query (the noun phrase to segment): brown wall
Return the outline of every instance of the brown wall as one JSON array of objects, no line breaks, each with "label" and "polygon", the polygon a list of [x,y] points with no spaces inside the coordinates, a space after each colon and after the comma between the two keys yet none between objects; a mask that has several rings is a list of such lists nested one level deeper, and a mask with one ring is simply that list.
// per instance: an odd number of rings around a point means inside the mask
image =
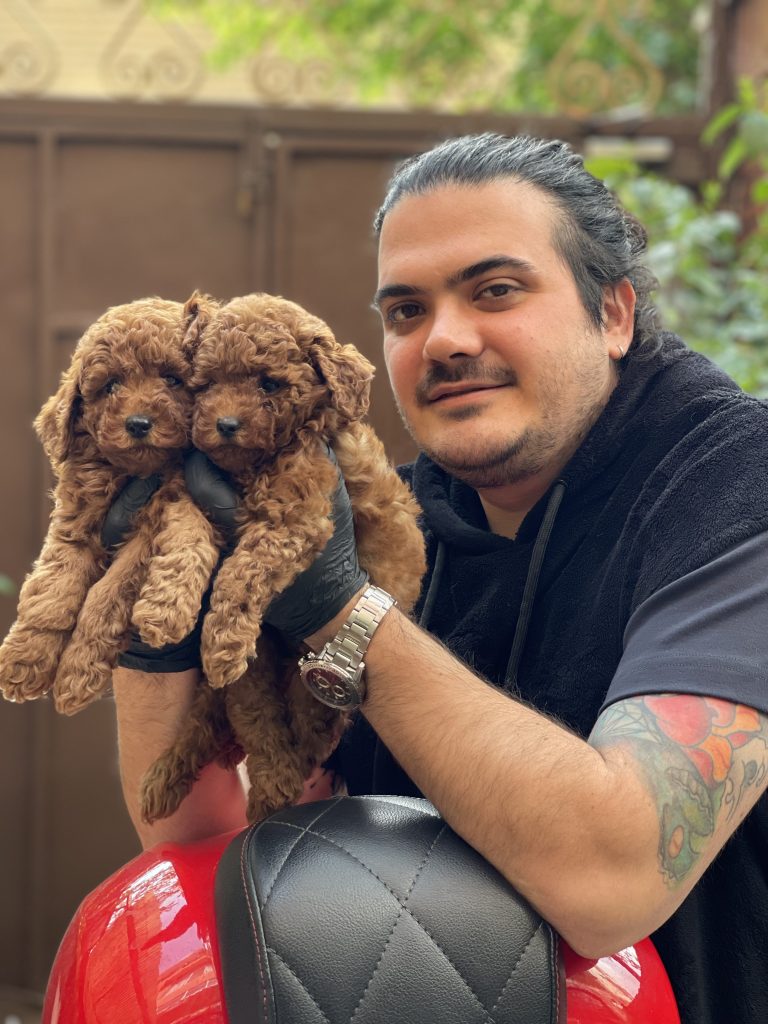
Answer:
[{"label": "brown wall", "polygon": [[[369,225],[394,161],[441,138],[474,130],[525,131],[580,140],[608,128],[551,120],[390,115],[0,101],[0,392],[0,570],[20,583],[39,549],[48,512],[46,467],[30,425],[44,398],[53,391],[81,330],[109,305],[152,293],[182,300],[196,287],[223,298],[253,290],[275,291],[297,300],[328,321],[341,340],[354,342],[379,367],[371,418],[395,461],[405,461],[413,451],[394,410],[379,352],[379,327],[368,305],[375,285],[375,253]],[[72,719],[57,718],[46,701],[24,706],[0,704],[0,983],[41,989],[67,921],[83,895],[138,850],[120,800],[111,707],[105,699]],[[697,145],[700,122],[670,121],[623,127],[628,134],[669,135],[673,144],[667,173],[694,183],[705,173]],[[0,597],[0,637],[13,619],[15,600]]]}]

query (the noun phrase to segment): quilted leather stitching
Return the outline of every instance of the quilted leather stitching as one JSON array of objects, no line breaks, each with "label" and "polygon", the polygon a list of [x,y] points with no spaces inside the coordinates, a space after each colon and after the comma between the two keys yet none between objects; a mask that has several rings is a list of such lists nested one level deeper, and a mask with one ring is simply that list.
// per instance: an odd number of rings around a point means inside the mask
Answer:
[{"label": "quilted leather stitching", "polygon": [[265,1022],[269,1019],[268,1008],[267,987],[261,953],[261,945],[254,918],[253,907],[247,882],[245,861],[247,848],[252,838],[253,830],[251,831],[242,844],[240,856],[240,866],[241,882],[247,905],[253,938],[253,944],[256,948],[259,976],[261,983]]},{"label": "quilted leather stitching", "polygon": [[512,968],[511,972],[491,1010],[491,1015],[495,1012],[525,955],[536,935],[544,925],[542,921],[534,930],[531,934]]},{"label": "quilted leather stitching", "polygon": [[363,1004],[369,988],[379,968],[393,935],[402,916],[406,911],[406,905],[416,883],[436,844],[445,831],[444,825],[434,839],[423,859],[417,869],[405,895],[405,900],[401,905],[401,909],[395,921],[385,942],[378,960],[366,984],[350,1019],[350,1024],[354,1019]]},{"label": "quilted leather stitching", "polygon": [[[296,826],[289,822],[273,822],[288,828],[292,828],[304,834],[308,834],[324,840],[344,853],[371,874],[393,897],[401,907],[401,911],[407,913],[429,939],[461,980],[463,984],[485,1014],[489,1012],[460,970],[443,949],[428,929],[402,901],[396,892],[367,865],[344,847],[322,833],[310,831],[309,827]],[[537,929],[533,931],[526,942],[526,949],[530,943]],[[434,841],[427,856],[428,858],[435,846]],[[439,833],[438,837],[445,833],[445,825]],[[395,926],[402,916],[402,912],[398,916]],[[426,858],[424,862],[420,870],[426,865]],[[370,984],[373,974],[366,987]],[[390,935],[387,940],[389,942]]]},{"label": "quilted leather stitching", "polygon": [[[261,906],[262,912],[266,907],[270,896],[284,868],[294,851],[296,847],[306,833],[326,814],[336,806],[344,797],[340,796],[335,799],[333,803],[323,808],[321,812],[305,826],[290,825],[301,833],[296,839],[287,852],[267,892],[264,894]],[[272,825],[280,824],[283,825],[288,825],[289,823],[274,821],[270,821]],[[255,827],[254,831],[258,831],[264,823],[264,821]]]},{"label": "quilted leather stitching", "polygon": [[552,940],[549,944],[550,972],[550,976],[554,981],[553,987],[554,991],[554,1016],[552,1019],[552,1024],[559,1024],[561,1018],[559,972],[558,937],[556,932],[552,931],[551,936]]},{"label": "quilted leather stitching", "polygon": [[267,950],[278,959],[285,967],[298,984],[310,999],[324,1019],[328,1024],[332,1024],[329,1019],[315,998],[306,986],[302,980],[291,967],[285,959],[277,950],[268,945]]}]

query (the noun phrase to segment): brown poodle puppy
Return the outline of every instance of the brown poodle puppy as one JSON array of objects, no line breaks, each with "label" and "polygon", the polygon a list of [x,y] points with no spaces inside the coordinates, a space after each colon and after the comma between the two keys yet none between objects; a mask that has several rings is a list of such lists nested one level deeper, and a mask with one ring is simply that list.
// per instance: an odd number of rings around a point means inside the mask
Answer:
[{"label": "brown poodle puppy", "polygon": [[[83,334],[57,393],[45,405],[34,423],[57,478],[54,509],[42,553],[21,589],[17,619],[0,650],[0,687],[5,698],[17,701],[40,697],[53,686],[57,709],[67,714],[77,711],[109,686],[113,664],[129,633],[132,609],[140,590],[142,599],[133,617],[144,639],[155,646],[180,639],[192,629],[218,556],[211,526],[185,493],[180,467],[184,450],[189,448],[193,399],[190,387],[192,343],[187,336],[187,321],[195,316],[179,303],[150,298],[111,308]],[[137,515],[135,532],[110,563],[99,535],[109,506],[131,476],[145,477],[160,472],[162,484],[147,506]],[[195,547],[185,549],[185,539],[194,536]]]},{"label": "brown poodle puppy", "polygon": [[[328,457],[327,445],[334,450],[350,496],[360,563],[375,583],[391,593],[406,612],[417,599],[425,566],[423,537],[417,523],[418,508],[409,490],[393,470],[375,433],[360,421],[367,411],[373,367],[353,346],[339,344],[325,323],[284,298],[254,293],[219,307],[194,297],[202,330],[194,359],[193,387],[197,390],[192,435],[195,446],[232,477],[243,497],[237,543],[218,571],[202,632],[202,662],[211,686],[224,687],[228,721],[246,755],[250,781],[249,818],[254,821],[299,798],[307,774],[330,754],[346,722],[345,716],[315,700],[303,686],[296,670],[296,654],[261,626],[268,603],[310,565],[332,534],[331,505],[339,473]],[[199,696],[199,714],[166,757],[156,764],[145,782],[143,811],[149,820],[171,813],[185,795],[197,771],[215,754],[215,740],[203,740],[199,722],[215,699],[205,686]]]}]

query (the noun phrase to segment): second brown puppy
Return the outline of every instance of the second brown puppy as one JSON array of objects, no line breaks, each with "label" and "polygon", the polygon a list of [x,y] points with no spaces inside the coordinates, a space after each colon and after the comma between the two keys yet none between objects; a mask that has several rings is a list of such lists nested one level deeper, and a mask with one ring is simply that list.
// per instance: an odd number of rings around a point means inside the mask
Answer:
[{"label": "second brown puppy", "polygon": [[417,599],[425,566],[423,536],[417,523],[418,507],[406,484],[397,476],[372,428],[362,422],[368,408],[373,367],[353,346],[339,344],[326,324],[296,304],[277,296],[252,294],[219,306],[196,295],[190,301],[200,317],[192,383],[197,392],[193,423],[193,443],[231,476],[243,498],[238,541],[218,572],[202,632],[203,671],[212,687],[226,687],[220,697],[203,687],[185,733],[148,776],[144,789],[144,813],[148,820],[173,812],[203,764],[212,759],[222,738],[221,728],[200,729],[199,721],[225,723],[247,755],[250,789],[248,815],[252,822],[299,798],[306,775],[329,755],[346,723],[345,715],[316,701],[305,689],[296,672],[296,654],[261,626],[268,604],[313,562],[332,534],[331,503],[339,478],[326,450],[332,447],[351,498],[359,560],[375,584],[389,592],[408,613]]}]

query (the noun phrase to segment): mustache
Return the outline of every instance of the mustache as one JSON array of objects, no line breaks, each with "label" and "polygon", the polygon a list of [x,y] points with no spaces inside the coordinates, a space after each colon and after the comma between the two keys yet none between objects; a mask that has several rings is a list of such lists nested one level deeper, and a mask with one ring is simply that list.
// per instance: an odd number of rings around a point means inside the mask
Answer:
[{"label": "mustache", "polygon": [[416,388],[415,396],[418,406],[429,405],[429,394],[438,385],[459,383],[466,380],[476,383],[495,385],[517,385],[518,381],[517,374],[511,368],[486,366],[478,360],[469,359],[453,364],[437,364],[428,369]]}]

